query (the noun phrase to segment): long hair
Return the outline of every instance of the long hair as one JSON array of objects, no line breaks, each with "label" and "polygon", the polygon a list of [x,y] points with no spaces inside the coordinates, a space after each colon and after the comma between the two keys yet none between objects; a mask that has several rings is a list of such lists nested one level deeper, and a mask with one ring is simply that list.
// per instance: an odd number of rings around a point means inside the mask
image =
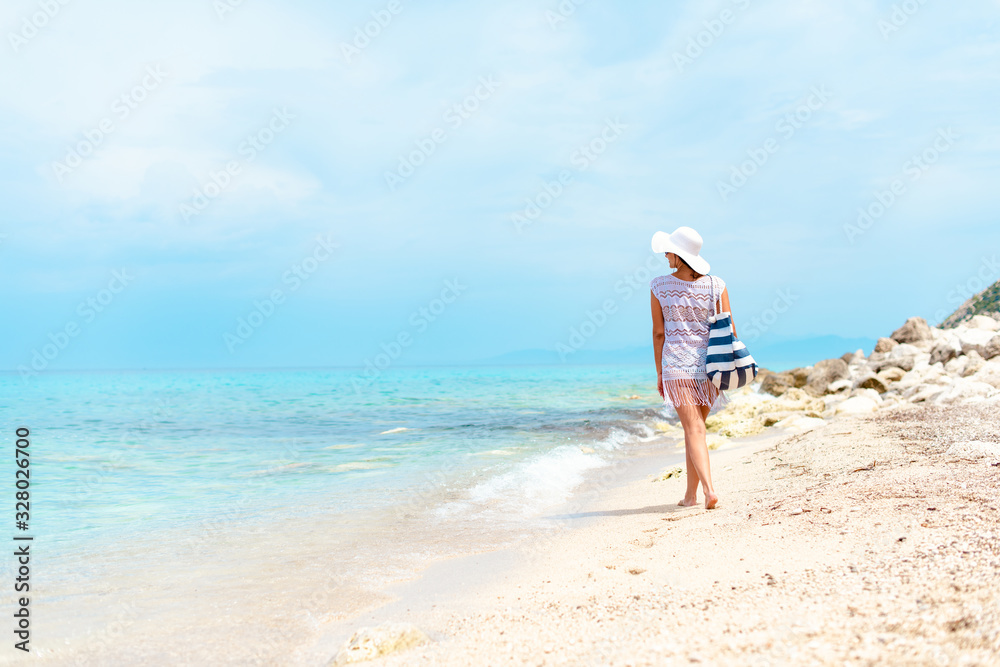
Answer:
[{"label": "long hair", "polygon": [[706,274],[701,274],[696,271],[678,254],[674,253],[678,261],[686,267],[697,277],[696,279],[701,277]]}]

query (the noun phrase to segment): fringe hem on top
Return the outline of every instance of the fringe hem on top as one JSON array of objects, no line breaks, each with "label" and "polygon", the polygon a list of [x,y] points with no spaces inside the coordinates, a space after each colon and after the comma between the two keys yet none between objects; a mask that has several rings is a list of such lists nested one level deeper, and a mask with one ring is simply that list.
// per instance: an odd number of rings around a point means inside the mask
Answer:
[{"label": "fringe hem on top", "polygon": [[663,379],[664,394],[667,402],[671,403],[674,407],[681,405],[692,405],[711,406],[715,405],[717,400],[720,406],[728,403],[725,394],[721,391],[708,379]]}]

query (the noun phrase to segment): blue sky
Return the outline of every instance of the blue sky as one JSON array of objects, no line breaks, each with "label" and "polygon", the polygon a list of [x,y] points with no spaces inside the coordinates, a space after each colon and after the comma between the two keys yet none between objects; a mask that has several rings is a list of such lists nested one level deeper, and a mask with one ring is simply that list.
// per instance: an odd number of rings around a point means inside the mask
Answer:
[{"label": "blue sky", "polygon": [[[645,284],[652,232],[690,225],[705,237],[704,254],[730,286],[735,319],[752,348],[826,335],[868,339],[888,334],[910,315],[943,318],[976,286],[1000,279],[996,184],[1000,174],[998,1],[964,2],[639,2],[379,2],[345,3],[183,0],[169,3],[15,1],[1,11],[0,264],[5,326],[0,331],[0,368],[157,368],[364,365],[383,353],[399,364],[469,363],[518,350],[556,348],[584,329],[581,350],[609,350],[649,344],[650,316]],[[875,214],[858,227],[859,208]]]}]

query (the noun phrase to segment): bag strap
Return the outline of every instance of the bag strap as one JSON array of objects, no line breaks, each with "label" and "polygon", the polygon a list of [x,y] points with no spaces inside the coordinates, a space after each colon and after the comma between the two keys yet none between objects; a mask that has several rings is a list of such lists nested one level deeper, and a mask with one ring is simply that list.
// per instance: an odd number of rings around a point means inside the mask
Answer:
[{"label": "bag strap", "polygon": [[721,312],[721,304],[718,304],[720,308],[717,308],[717,301],[715,297],[715,277],[710,275],[709,274],[710,282],[710,286],[712,302],[712,309],[713,317],[718,317]]},{"label": "bag strap", "polygon": [[723,308],[721,300],[723,293],[722,291],[719,292],[718,303],[718,311],[720,314],[723,312]]}]

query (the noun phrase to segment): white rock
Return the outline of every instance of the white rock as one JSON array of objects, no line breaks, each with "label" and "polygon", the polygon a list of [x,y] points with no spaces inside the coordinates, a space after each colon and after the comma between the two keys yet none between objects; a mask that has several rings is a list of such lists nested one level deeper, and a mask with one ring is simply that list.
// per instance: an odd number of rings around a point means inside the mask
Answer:
[{"label": "white rock", "polygon": [[967,324],[968,328],[990,331],[996,331],[1000,330],[1000,321],[988,316],[980,315],[975,315],[971,319]]},{"label": "white rock", "polygon": [[945,372],[954,376],[962,376],[969,362],[969,358],[965,354],[952,359],[945,364],[944,367]]},{"label": "white rock", "polygon": [[878,373],[878,377],[887,386],[891,383],[897,383],[905,377],[906,371],[903,370],[897,367],[888,367]]},{"label": "white rock", "polygon": [[966,458],[981,458],[988,457],[995,458],[1000,457],[1000,444],[992,442],[978,441],[968,441],[953,444],[947,451],[946,454]]},{"label": "white rock", "polygon": [[968,354],[973,349],[981,355],[983,355],[988,344],[995,335],[995,331],[980,329],[963,329],[955,330],[962,345],[962,350],[964,354]]},{"label": "white rock", "polygon": [[[864,389],[871,389],[879,393],[886,392],[888,383],[883,380],[877,375],[870,373],[860,377],[855,381],[854,386],[857,390]],[[856,393],[852,391],[852,395],[856,395]]]},{"label": "white rock", "polygon": [[950,384],[952,378],[945,372],[943,364],[938,363],[927,367],[923,372],[923,376],[924,382],[935,384]]},{"label": "white rock", "polygon": [[903,397],[913,403],[919,403],[927,401],[933,401],[944,394],[948,389],[947,387],[935,384],[928,384],[924,383],[904,392]]},{"label": "white rock", "polygon": [[[849,398],[838,405],[836,409],[836,414],[844,414],[853,415],[871,413],[877,410],[878,404],[869,397],[860,395]],[[874,391],[872,390],[860,390],[863,391]]]},{"label": "white rock", "polygon": [[1000,357],[1000,334],[993,337],[986,347],[982,354],[985,359],[991,359]]},{"label": "white rock", "polygon": [[825,424],[824,419],[812,417],[807,417],[803,415],[792,415],[778,422],[773,427],[780,428],[793,433],[803,433],[814,429]]},{"label": "white rock", "polygon": [[850,390],[853,386],[853,381],[850,379],[842,379],[831,383],[827,389],[828,394],[836,394]]},{"label": "white rock", "polygon": [[981,369],[985,365],[985,360],[974,350],[970,350],[966,356],[967,362],[961,373],[962,377],[969,377]]},{"label": "white rock", "polygon": [[904,377],[895,384],[895,388],[900,391],[903,392],[924,382],[924,376],[928,367],[917,368],[905,374]]},{"label": "white rock", "polygon": [[872,360],[868,363],[869,370],[876,373],[885,368],[894,366],[901,368],[905,371],[912,370],[920,358],[927,354],[913,344],[904,343],[896,346],[888,352],[878,356],[872,354]]},{"label": "white rock", "polygon": [[998,390],[990,384],[972,379],[957,379],[953,386],[947,389],[940,395],[934,399],[934,404],[947,405],[978,402],[995,396]]},{"label": "white rock", "polygon": [[885,353],[890,351],[899,344],[895,339],[882,337],[878,339],[873,352]]},{"label": "white rock", "polygon": [[857,389],[851,393],[851,397],[864,397],[869,399],[877,405],[881,404],[882,398],[877,390],[868,388]]},{"label": "white rock", "polygon": [[904,343],[893,348],[889,353],[889,358],[899,358],[915,356],[920,353],[920,349],[915,346],[914,344]]},{"label": "white rock", "polygon": [[829,409],[846,400],[849,396],[843,393],[838,394],[829,394],[824,396],[822,400],[824,401],[825,405],[825,409]]},{"label": "white rock", "polygon": [[341,649],[333,664],[340,665],[369,660],[400,651],[429,642],[429,638],[417,627],[409,623],[389,623],[374,627],[367,627],[357,630]]},{"label": "white rock", "polygon": [[971,376],[969,379],[980,382],[986,383],[996,388],[1000,389],[1000,356],[985,363],[981,369]]},{"label": "white rock", "polygon": [[930,353],[920,353],[917,358],[913,369],[911,370],[918,372],[925,372],[931,367],[930,360]]},{"label": "white rock", "polygon": [[930,354],[930,364],[945,363],[962,354],[962,341],[955,332],[950,331],[942,334],[935,343]]}]

